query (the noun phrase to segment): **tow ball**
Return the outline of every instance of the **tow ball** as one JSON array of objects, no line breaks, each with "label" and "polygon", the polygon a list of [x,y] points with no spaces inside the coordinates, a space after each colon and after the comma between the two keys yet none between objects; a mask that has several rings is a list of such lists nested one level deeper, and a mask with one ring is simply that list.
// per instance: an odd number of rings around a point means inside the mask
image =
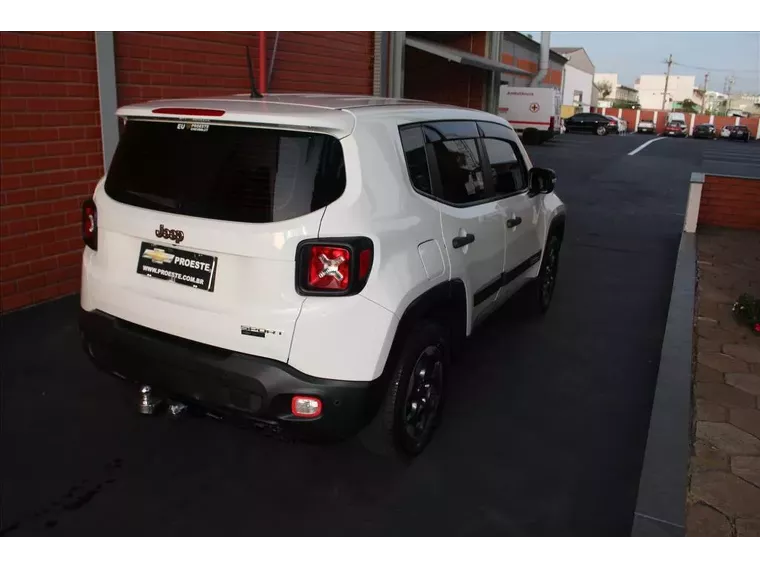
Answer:
[{"label": "tow ball", "polygon": [[138,409],[141,414],[150,415],[155,414],[158,408],[163,401],[158,397],[153,394],[152,389],[149,385],[143,385],[140,390],[140,396]]},{"label": "tow ball", "polygon": [[185,413],[188,408],[186,404],[165,399],[155,395],[149,385],[143,385],[140,390],[140,396],[138,409],[141,414],[150,415],[157,414],[162,407],[166,405],[169,415],[173,417],[178,417]]}]

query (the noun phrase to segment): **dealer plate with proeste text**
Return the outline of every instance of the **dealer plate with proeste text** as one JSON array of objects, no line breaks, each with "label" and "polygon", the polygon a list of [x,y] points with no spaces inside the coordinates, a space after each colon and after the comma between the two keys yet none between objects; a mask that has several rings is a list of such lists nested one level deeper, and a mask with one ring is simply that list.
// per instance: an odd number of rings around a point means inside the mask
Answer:
[{"label": "dealer plate with proeste text", "polygon": [[137,267],[137,273],[153,278],[170,281],[180,284],[212,292],[214,288],[217,260],[214,256],[197,253],[162,245],[157,245],[147,242],[142,242]]}]

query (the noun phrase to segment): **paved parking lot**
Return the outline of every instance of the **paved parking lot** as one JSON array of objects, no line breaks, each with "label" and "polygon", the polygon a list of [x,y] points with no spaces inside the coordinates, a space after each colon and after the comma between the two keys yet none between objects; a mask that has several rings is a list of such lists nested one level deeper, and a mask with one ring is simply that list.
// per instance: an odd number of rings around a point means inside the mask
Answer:
[{"label": "paved parking lot", "polygon": [[[667,139],[656,142],[640,152],[641,156],[660,156],[670,159],[690,163],[695,171],[752,177],[760,177],[760,141],[752,141],[748,143],[740,141],[693,139]],[[637,135],[636,139],[646,141],[649,137],[645,135]]]},{"label": "paved parking lot", "polygon": [[559,192],[568,205],[569,220],[555,302],[543,320],[526,316],[519,295],[473,337],[458,368],[445,420],[429,450],[409,467],[394,466],[364,451],[355,441],[328,447],[288,444],[211,419],[137,416],[135,388],[94,371],[80,350],[75,320],[77,300],[72,298],[2,317],[2,482],[0,530],[7,534],[94,535],[362,535],[626,535],[630,530],[690,173],[715,157],[707,151],[730,143],[677,140],[659,141],[632,157],[627,154],[644,141],[640,135],[600,138],[568,135],[530,151],[536,164],[557,169]]}]

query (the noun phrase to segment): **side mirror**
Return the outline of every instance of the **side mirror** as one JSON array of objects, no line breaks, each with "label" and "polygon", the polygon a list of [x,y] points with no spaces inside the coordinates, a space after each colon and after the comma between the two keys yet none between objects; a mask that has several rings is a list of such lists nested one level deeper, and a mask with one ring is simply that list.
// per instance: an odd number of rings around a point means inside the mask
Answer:
[{"label": "side mirror", "polygon": [[533,167],[529,172],[529,183],[530,193],[534,195],[541,193],[547,194],[555,190],[557,177],[555,171],[549,168]]}]

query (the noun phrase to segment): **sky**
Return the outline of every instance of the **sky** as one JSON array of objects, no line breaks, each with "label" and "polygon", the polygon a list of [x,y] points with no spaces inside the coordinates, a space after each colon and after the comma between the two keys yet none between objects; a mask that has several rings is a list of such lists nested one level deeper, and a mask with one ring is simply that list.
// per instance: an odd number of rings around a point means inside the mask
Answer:
[{"label": "sky", "polygon": [[[637,77],[643,74],[665,74],[667,66],[665,61],[671,53],[674,63],[671,73],[679,75],[694,75],[699,86],[704,83],[704,74],[709,71],[708,90],[723,91],[725,77],[733,74],[735,80],[731,92],[748,92],[760,95],[760,32],[551,32],[551,47],[584,47],[598,72],[617,72],[621,83],[632,87]],[[540,32],[526,32],[532,34],[535,41],[540,41]]]}]

